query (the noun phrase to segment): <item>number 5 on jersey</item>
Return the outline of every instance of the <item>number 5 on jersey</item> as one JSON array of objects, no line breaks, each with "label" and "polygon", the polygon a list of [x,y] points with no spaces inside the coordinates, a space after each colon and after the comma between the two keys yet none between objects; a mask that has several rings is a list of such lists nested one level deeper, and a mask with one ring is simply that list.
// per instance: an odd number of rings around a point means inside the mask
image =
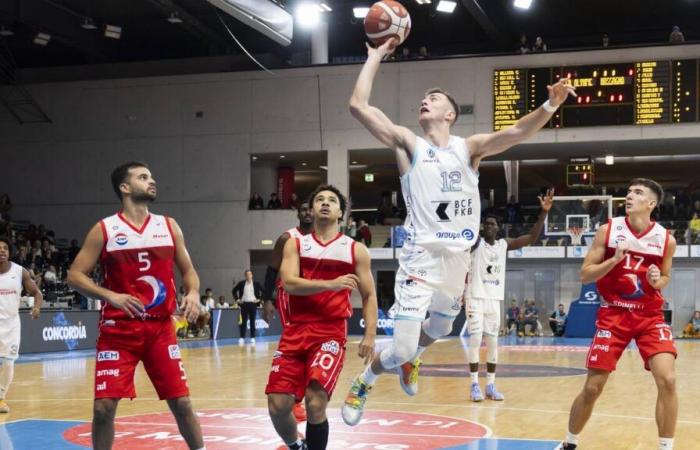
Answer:
[{"label": "number 5 on jersey", "polygon": [[149,270],[151,266],[151,263],[148,257],[148,252],[139,252],[138,255],[138,261],[140,265],[139,267],[139,271],[144,272]]}]

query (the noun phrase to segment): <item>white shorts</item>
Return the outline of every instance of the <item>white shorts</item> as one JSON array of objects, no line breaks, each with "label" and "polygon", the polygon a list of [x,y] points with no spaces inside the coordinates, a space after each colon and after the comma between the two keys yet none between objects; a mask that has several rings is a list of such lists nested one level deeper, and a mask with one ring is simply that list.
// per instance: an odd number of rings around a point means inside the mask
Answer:
[{"label": "white shorts", "polygon": [[10,359],[16,360],[18,356],[20,341],[21,322],[18,316],[16,319],[2,320],[0,322],[0,357]]},{"label": "white shorts", "polygon": [[491,299],[469,299],[465,298],[468,329],[470,335],[475,334],[482,334],[492,336],[498,336],[501,323],[501,307],[502,301]]},{"label": "white shorts", "polygon": [[399,257],[399,269],[396,276],[395,287],[395,302],[388,314],[396,320],[404,320],[423,321],[428,311],[433,314],[454,318],[460,313],[463,305],[462,295],[465,279],[470,263],[470,252],[448,253],[439,253],[431,252],[418,246],[411,246],[411,249],[403,248]]}]

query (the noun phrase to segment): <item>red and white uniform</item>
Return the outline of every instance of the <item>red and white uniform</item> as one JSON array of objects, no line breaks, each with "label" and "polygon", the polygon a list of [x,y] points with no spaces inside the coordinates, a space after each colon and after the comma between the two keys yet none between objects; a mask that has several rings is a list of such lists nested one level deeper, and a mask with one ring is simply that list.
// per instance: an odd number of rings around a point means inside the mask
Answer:
[{"label": "red and white uniform", "polygon": [[[278,277],[276,285],[277,293],[276,305],[280,311],[280,317],[282,326],[286,325],[283,309],[287,307],[282,305],[288,305],[288,295],[284,291],[283,285],[281,279]],[[284,233],[288,234],[290,239],[301,239],[304,235],[299,227],[292,227]]]},{"label": "red and white uniform", "polygon": [[660,291],[652,287],[647,280],[647,273],[650,266],[655,265],[660,268],[667,251],[670,234],[666,229],[657,223],[651,222],[649,228],[638,234],[631,227],[626,217],[617,217],[609,220],[607,229],[605,260],[613,256],[618,245],[623,242],[628,243],[628,253],[610,272],[597,281],[597,289],[602,299],[596,322],[596,332],[587,357],[587,367],[611,371],[615,369],[617,361],[631,340],[635,340],[648,370],[648,359],[655,354],[667,352],[677,355],[670,328],[664,321],[662,310],[664,299]]},{"label": "red and white uniform", "polygon": [[[279,346],[273,357],[271,370],[265,394],[276,393],[284,393],[294,395],[297,401],[304,397],[305,390],[311,380],[317,380],[331,397],[343,366],[347,336],[347,319],[352,315],[349,289],[338,291],[324,291],[307,296],[291,295],[284,296],[284,302],[277,305],[284,324],[285,324]],[[311,280],[331,280],[343,275],[355,273],[354,240],[340,233],[331,241],[325,244],[319,241],[314,233],[295,238],[300,260],[300,277]]]},{"label": "red and white uniform", "polygon": [[141,317],[132,320],[123,312],[105,302],[101,312],[100,331],[97,343],[95,398],[135,398],[135,390],[133,380],[134,370],[139,361],[143,361],[144,366],[161,399],[167,399],[190,395],[171,316],[176,306],[176,294],[173,271],[175,251],[174,236],[168,220],[165,216],[150,214],[139,230],[121,216],[121,212],[100,221],[104,242],[100,261],[104,271],[104,287],[118,293],[129,294],[141,300],[146,309]]}]

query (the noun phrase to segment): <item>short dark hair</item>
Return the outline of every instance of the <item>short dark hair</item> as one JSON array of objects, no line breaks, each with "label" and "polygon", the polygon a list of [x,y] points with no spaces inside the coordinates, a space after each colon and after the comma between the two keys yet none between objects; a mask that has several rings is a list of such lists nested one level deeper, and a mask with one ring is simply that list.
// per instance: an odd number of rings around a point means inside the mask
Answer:
[{"label": "short dark hair", "polygon": [[629,186],[639,185],[644,186],[648,188],[656,195],[657,199],[657,206],[663,202],[664,195],[664,191],[661,185],[657,182],[651,179],[645,178],[636,178],[630,181]]},{"label": "short dark hair", "polygon": [[452,106],[454,110],[455,114],[455,118],[452,124],[456,122],[459,116],[459,106],[453,96],[443,89],[439,87],[434,87],[426,91],[425,96],[432,94],[437,93],[444,95],[448,100]]},{"label": "short dark hair", "polygon": [[7,236],[0,236],[0,242],[4,242],[7,246],[9,250],[10,255],[12,256],[14,252],[13,243],[11,239]]},{"label": "short dark hair", "polygon": [[307,201],[310,207],[312,207],[316,196],[322,191],[330,191],[334,193],[338,197],[340,204],[341,218],[344,216],[346,209],[347,202],[345,197],[338,188],[333,185],[326,184],[324,185],[319,185],[310,195]]},{"label": "short dark hair", "polygon": [[128,175],[129,170],[133,168],[143,167],[144,168],[149,169],[149,166],[145,163],[138,161],[131,161],[121,165],[114,169],[111,175],[111,180],[114,192],[121,201],[122,197],[122,194],[120,190],[120,185],[125,182]]},{"label": "short dark hair", "polygon": [[483,221],[484,223],[487,219],[491,218],[495,220],[498,226],[500,226],[500,219],[496,214],[490,213],[488,213],[484,216]]}]

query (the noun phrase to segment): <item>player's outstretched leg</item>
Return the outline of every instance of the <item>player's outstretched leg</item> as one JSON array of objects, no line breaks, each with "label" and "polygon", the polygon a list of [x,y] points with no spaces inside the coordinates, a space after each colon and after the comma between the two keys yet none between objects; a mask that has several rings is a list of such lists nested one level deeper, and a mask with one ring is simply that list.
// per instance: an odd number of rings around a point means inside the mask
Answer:
[{"label": "player's outstretched leg", "polygon": [[648,364],[657,386],[658,393],[655,413],[659,437],[659,444],[658,448],[664,450],[672,450],[677,419],[678,407],[678,399],[676,390],[675,373],[675,358],[674,354],[668,353],[658,353],[649,359]]},{"label": "player's outstretched leg", "polygon": [[329,425],[326,414],[327,407],[329,399],[328,394],[318,381],[313,380],[307,388],[305,395],[307,414],[306,439],[306,444],[309,450],[325,450],[327,446],[329,431]]},{"label": "player's outstretched leg", "polygon": [[589,369],[587,377],[582,390],[573,402],[570,413],[568,427],[568,432],[566,438],[557,446],[555,450],[575,450],[578,444],[578,436],[591,416],[596,401],[602,392],[609,376],[610,372],[597,369]]},{"label": "player's outstretched leg", "polygon": [[292,412],[295,402],[294,396],[288,394],[274,393],[268,394],[268,409],[271,420],[276,431],[285,444],[291,449],[306,449],[306,444],[299,437],[297,429],[297,422]]},{"label": "player's outstretched leg", "polygon": [[98,450],[111,450],[114,438],[114,421],[117,408],[120,399],[104,398],[99,398],[94,400],[93,409],[92,432],[92,441],[93,449]]},{"label": "player's outstretched leg", "polygon": [[195,414],[189,396],[177,397],[179,398],[168,399],[167,403],[177,423],[179,431],[190,449],[195,450],[204,448],[203,438],[200,424]]}]

